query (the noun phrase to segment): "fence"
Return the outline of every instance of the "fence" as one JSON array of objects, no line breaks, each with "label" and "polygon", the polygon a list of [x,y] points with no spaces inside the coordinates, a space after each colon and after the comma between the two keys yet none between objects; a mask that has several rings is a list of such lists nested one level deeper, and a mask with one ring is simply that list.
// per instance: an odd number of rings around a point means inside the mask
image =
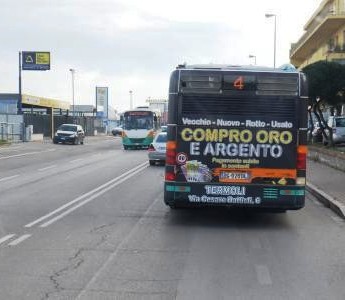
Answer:
[{"label": "fence", "polygon": [[[24,114],[24,120],[25,126],[32,125],[33,127],[33,134],[43,134],[44,137],[52,137],[52,132],[51,115],[42,115]],[[94,135],[94,117],[80,117],[76,116],[76,117],[61,115],[54,115],[53,119],[54,121],[54,132],[62,124],[66,123],[71,124],[76,124],[81,125],[84,129],[85,135],[90,136]]]},{"label": "fence", "polygon": [[[22,141],[26,139],[27,132],[26,128],[29,126],[33,134],[43,134],[43,137],[52,137],[52,128],[51,115],[40,115],[26,114],[22,115],[0,114],[0,140],[15,142]],[[54,125],[54,130],[55,132],[60,125],[65,123],[81,125],[84,129],[86,136],[91,136],[95,134],[95,130],[99,132],[104,132],[105,129],[102,123],[94,117],[77,117],[59,115],[55,116],[53,117]]]},{"label": "fence", "polygon": [[0,114],[0,140],[6,141],[17,142],[22,141],[24,136],[23,129],[24,131],[23,116],[21,115]]}]

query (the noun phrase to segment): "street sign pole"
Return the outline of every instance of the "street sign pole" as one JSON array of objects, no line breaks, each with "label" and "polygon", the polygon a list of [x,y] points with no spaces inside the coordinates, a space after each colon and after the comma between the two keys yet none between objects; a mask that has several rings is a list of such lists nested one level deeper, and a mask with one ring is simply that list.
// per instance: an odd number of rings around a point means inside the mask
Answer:
[{"label": "street sign pole", "polygon": [[19,53],[19,84],[18,101],[17,107],[18,109],[18,114],[22,114],[22,81],[21,70],[22,72],[21,60],[22,54],[20,50]]}]

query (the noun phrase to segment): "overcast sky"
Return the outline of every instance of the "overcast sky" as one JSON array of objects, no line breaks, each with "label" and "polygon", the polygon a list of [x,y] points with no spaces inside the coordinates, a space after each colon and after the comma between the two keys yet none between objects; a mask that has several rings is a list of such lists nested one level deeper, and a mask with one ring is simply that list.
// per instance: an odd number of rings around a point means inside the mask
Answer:
[{"label": "overcast sky", "polygon": [[205,63],[254,64],[254,58],[249,59],[250,54],[256,56],[257,65],[273,66],[274,18],[265,18],[265,13],[273,13],[277,15],[277,51],[276,66],[289,62],[290,43],[297,41],[303,33],[303,27],[322,1],[320,0],[214,0],[210,1],[192,0],[13,0],[0,0],[0,93],[18,93],[18,51],[51,51],[51,71],[23,71],[23,93],[62,100],[71,102],[72,95],[70,67],[75,69],[75,104],[95,104],[95,86],[109,86],[109,104],[121,111],[129,108],[129,91],[132,90],[134,105],[143,105],[148,97],[155,98],[166,98],[170,73],[179,64],[185,62],[190,64]]}]

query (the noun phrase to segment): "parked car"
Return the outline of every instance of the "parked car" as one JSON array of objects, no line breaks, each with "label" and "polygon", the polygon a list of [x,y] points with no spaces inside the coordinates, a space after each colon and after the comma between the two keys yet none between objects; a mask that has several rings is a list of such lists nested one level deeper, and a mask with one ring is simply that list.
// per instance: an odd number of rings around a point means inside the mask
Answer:
[{"label": "parked car", "polygon": [[71,124],[61,124],[63,125],[59,126],[54,136],[53,141],[54,144],[61,143],[83,144],[84,144],[85,133],[81,125]]},{"label": "parked car", "polygon": [[[334,144],[345,143],[345,116],[330,116],[327,122],[327,124],[331,129],[332,127],[332,135]],[[329,143],[328,138],[327,139],[323,138],[323,144],[326,145]],[[330,133],[326,130],[325,132],[327,136],[328,137]]]},{"label": "parked car", "polygon": [[166,148],[167,136],[167,132],[159,132],[155,137],[153,141],[149,146],[148,151],[148,156],[150,165],[154,165],[156,162],[165,164]]},{"label": "parked car", "polygon": [[162,125],[161,128],[161,132],[167,132],[167,126],[166,125]]},{"label": "parked car", "polygon": [[112,134],[115,136],[121,136],[123,131],[123,127],[122,126],[118,126],[112,129]]}]

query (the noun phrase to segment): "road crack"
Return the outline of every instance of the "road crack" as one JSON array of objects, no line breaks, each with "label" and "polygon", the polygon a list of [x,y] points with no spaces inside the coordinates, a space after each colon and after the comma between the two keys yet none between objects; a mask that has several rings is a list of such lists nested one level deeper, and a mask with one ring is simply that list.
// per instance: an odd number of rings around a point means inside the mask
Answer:
[{"label": "road crack", "polygon": [[76,270],[83,264],[85,260],[82,256],[82,252],[86,249],[82,248],[81,248],[77,250],[77,251],[72,257],[68,258],[68,266],[65,267],[57,271],[52,275],[49,278],[53,285],[53,291],[45,293],[44,298],[43,296],[42,300],[46,300],[49,299],[52,294],[57,294],[64,290],[62,286],[59,281],[60,278],[65,275],[71,271],[75,271]]}]

